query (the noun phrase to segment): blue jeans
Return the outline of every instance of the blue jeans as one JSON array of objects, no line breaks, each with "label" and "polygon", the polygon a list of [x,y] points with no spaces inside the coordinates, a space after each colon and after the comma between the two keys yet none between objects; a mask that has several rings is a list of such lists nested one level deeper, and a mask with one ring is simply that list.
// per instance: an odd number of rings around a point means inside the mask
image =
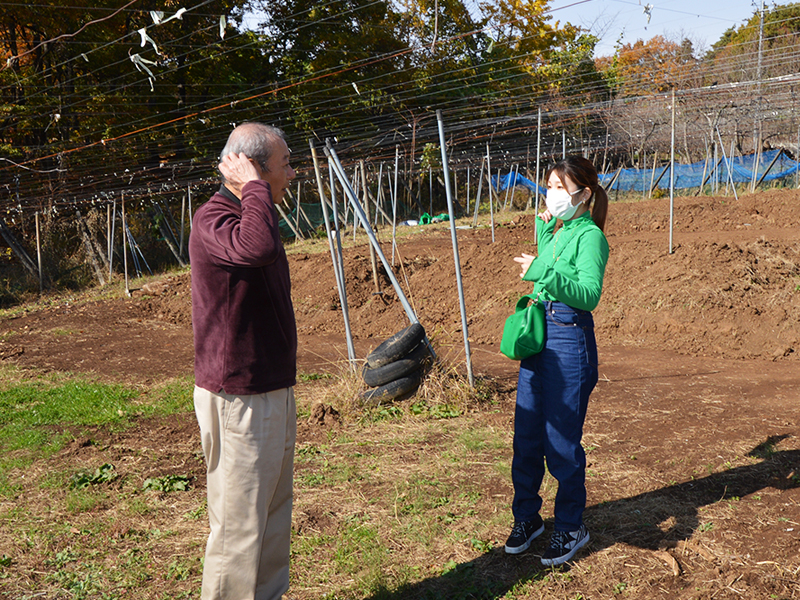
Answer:
[{"label": "blue jeans", "polygon": [[580,527],[586,503],[585,475],[586,459],[581,440],[589,396],[598,381],[598,362],[593,320],[591,312],[574,309],[560,302],[546,302],[546,340],[542,352],[521,361],[517,391],[513,447],[512,478],[515,492],[512,507],[515,522],[534,519],[541,509],[542,501],[539,491],[545,472],[545,464],[558,483],[554,509],[556,531],[574,531]]}]

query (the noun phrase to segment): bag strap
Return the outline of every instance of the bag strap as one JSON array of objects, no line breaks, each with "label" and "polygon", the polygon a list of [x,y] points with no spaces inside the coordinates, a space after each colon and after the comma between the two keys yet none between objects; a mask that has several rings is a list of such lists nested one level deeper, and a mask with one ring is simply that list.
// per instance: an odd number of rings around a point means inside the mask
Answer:
[{"label": "bag strap", "polygon": [[527,307],[529,303],[536,304],[539,302],[539,296],[542,294],[543,290],[540,290],[535,296],[532,294],[523,295],[518,301],[516,307],[516,311],[522,310]]}]

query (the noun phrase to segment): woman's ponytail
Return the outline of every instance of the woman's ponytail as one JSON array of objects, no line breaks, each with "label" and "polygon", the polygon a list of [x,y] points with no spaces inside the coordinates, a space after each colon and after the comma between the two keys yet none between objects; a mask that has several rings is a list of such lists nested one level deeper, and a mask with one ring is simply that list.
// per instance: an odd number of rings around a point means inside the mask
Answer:
[{"label": "woman's ponytail", "polygon": [[608,209],[608,196],[604,188],[598,184],[594,191],[594,198],[591,210],[591,216],[596,225],[603,231],[606,220]]}]

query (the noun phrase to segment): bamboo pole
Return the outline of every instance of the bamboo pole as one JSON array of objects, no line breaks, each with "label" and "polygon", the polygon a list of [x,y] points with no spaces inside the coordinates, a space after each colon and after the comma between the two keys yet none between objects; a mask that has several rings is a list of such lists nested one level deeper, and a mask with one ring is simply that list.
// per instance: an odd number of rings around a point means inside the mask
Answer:
[{"label": "bamboo pole", "polygon": [[721,136],[719,132],[719,128],[717,126],[717,135],[723,155],[723,159],[726,160],[726,164],[728,165],[728,177],[732,184],[733,184],[733,188],[735,199],[738,200],[738,195],[736,191],[735,185],[732,178],[733,177],[732,173],[732,169],[725,156],[724,146],[722,142]]},{"label": "bamboo pole", "polygon": [[647,159],[647,155],[645,150],[644,154],[644,158],[643,162],[644,168],[642,169],[643,185],[642,196],[642,200],[644,200],[646,196],[646,186],[647,188],[646,181]]},{"label": "bamboo pole", "polygon": [[460,204],[458,201],[458,186],[457,171],[455,168],[452,173],[453,179],[453,198],[456,204],[460,209]]},{"label": "bamboo pole", "polygon": [[701,195],[703,187],[705,183],[709,160],[710,156],[709,155],[709,151],[707,142],[704,135],[704,141],[706,144],[706,148],[703,174],[701,179],[701,183],[695,196]]},{"label": "bamboo pole", "polygon": [[[469,163],[466,168],[466,214],[468,215],[470,212],[470,168]],[[800,148],[800,143],[799,146]]]},{"label": "bamboo pole", "polygon": [[186,198],[185,194],[182,198],[181,209],[181,219],[179,247],[179,253],[182,258],[184,257],[184,246],[185,224]]},{"label": "bamboo pole", "polygon": [[394,267],[395,255],[397,247],[396,238],[397,210],[398,197],[397,195],[399,152],[399,145],[396,145],[394,176],[394,182],[392,198],[392,259],[391,263]]},{"label": "bamboo pole", "polygon": [[192,203],[191,189],[191,185],[187,185],[187,201],[188,207],[189,227],[191,233],[193,220]]},{"label": "bamboo pole", "polygon": [[487,153],[486,157],[487,163],[488,189],[489,195],[490,217],[491,225],[492,243],[496,242],[495,241],[494,215],[494,211],[492,193],[491,173],[490,160],[490,153],[489,144],[487,143],[486,147]]},{"label": "bamboo pole", "polygon": [[44,287],[42,265],[42,259],[40,238],[40,234],[39,211],[35,211],[35,216],[36,245],[37,249],[37,261],[38,267],[39,283],[40,293],[42,293]]},{"label": "bamboo pole", "polygon": [[183,259],[177,243],[175,239],[172,231],[169,227],[162,209],[158,203],[154,203],[153,208],[155,212],[161,215],[162,219],[156,219],[158,227],[166,244],[182,268],[186,266],[186,263]]},{"label": "bamboo pole", "polygon": [[[506,210],[508,201],[511,184],[511,177],[514,171],[513,165],[509,168],[508,181],[506,187],[506,192],[504,197],[504,201],[502,209],[504,211]],[[500,184],[499,176],[501,172],[498,169],[498,188]]]},{"label": "bamboo pole", "polygon": [[301,214],[313,232],[314,226],[302,207],[301,200],[301,187],[302,181],[298,181],[297,197],[295,201],[298,209],[298,215],[297,219],[298,229],[300,229],[300,225],[299,218]]},{"label": "bamboo pole", "polygon": [[663,177],[667,172],[670,168],[670,163],[667,163],[659,175],[655,180],[652,186],[651,187],[651,193],[658,185]]},{"label": "bamboo pole", "polygon": [[781,157],[783,153],[783,149],[781,148],[778,153],[773,159],[768,166],[765,171],[760,177],[756,183],[756,188],[761,184],[774,165],[777,160]]},{"label": "bamboo pole", "polygon": [[516,187],[519,171],[519,164],[517,164],[516,167],[514,174],[513,182],[511,192],[511,203],[513,209],[513,204]]},{"label": "bamboo pole", "polygon": [[[540,166],[541,136],[542,114],[540,106],[537,112],[537,141],[535,167],[534,182],[536,187],[534,205],[534,214],[538,216],[539,210],[539,198]],[[534,218],[534,244],[538,245],[538,228],[536,220]]]},{"label": "bamboo pole", "polygon": [[290,228],[295,235],[297,239],[304,239],[297,229],[295,227],[282,207],[278,204],[273,204],[281,216]]},{"label": "bamboo pole", "polygon": [[432,219],[433,215],[433,185],[432,168],[433,167],[429,166],[429,213]]},{"label": "bamboo pole", "polygon": [[124,274],[125,284],[125,293],[129,298],[131,295],[129,287],[128,270],[127,262],[126,239],[127,228],[125,207],[124,198],[124,191],[121,195],[121,206],[123,247]]},{"label": "bamboo pole", "polygon": [[654,159],[653,166],[651,173],[651,179],[650,186],[648,192],[648,198],[652,198],[652,192],[654,188],[655,174],[658,156],[658,151],[655,151],[654,155]]},{"label": "bamboo pole", "polygon": [[387,220],[385,213],[382,209],[383,193],[382,182],[383,184],[383,163],[381,162],[379,169],[379,173],[377,183],[377,189],[375,199],[376,210],[375,212],[374,225],[377,229],[378,223],[378,217],[379,213],[383,215],[383,225],[385,225]]},{"label": "bamboo pole", "polygon": [[485,157],[482,157],[480,173],[476,193],[475,206],[473,222],[473,228],[477,226],[478,212],[479,211],[480,197],[482,189],[483,177],[485,161]]},{"label": "bamboo pole", "polygon": [[106,205],[107,209],[107,230],[106,265],[109,269],[109,283],[111,282],[111,278],[112,274],[110,262],[111,255],[112,249],[112,220],[111,205],[110,203]]},{"label": "bamboo pole", "polygon": [[111,208],[111,216],[109,224],[110,228],[110,231],[108,243],[108,254],[109,276],[109,280],[110,282],[113,272],[113,247],[115,234],[116,216],[116,198],[114,198],[112,207]]}]

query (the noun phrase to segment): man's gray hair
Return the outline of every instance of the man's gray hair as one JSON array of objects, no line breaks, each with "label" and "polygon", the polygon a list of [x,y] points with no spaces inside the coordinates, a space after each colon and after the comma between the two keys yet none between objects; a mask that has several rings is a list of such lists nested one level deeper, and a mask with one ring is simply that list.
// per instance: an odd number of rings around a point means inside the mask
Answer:
[{"label": "man's gray hair", "polygon": [[[277,139],[284,139],[284,132],[276,127],[256,122],[245,122],[236,127],[231,133],[220,155],[220,163],[224,156],[233,153],[237,154],[242,153],[257,163],[264,172],[268,171],[268,162],[272,154],[274,143]],[[225,179],[223,174],[222,179],[224,184]]]}]

